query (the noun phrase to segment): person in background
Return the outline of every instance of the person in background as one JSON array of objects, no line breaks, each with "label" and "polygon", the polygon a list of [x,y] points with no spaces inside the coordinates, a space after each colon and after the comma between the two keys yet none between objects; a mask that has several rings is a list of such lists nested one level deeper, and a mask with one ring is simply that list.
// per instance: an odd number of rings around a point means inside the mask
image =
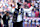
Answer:
[{"label": "person in background", "polygon": [[39,18],[40,16],[40,8],[39,10]]},{"label": "person in background", "polygon": [[34,14],[36,12],[36,8],[34,8]]},{"label": "person in background", "polygon": [[25,0],[25,2],[30,3],[31,3],[31,0]]},{"label": "person in background", "polygon": [[32,15],[32,17],[35,17],[35,14],[33,10]]},{"label": "person in background", "polygon": [[36,10],[35,17],[39,17],[39,12],[40,11]]},{"label": "person in background", "polygon": [[3,19],[4,27],[8,27],[8,22],[10,18],[9,15],[8,11],[3,17]]},{"label": "person in background", "polygon": [[4,6],[4,11],[9,11],[6,9],[8,9],[7,5]]}]

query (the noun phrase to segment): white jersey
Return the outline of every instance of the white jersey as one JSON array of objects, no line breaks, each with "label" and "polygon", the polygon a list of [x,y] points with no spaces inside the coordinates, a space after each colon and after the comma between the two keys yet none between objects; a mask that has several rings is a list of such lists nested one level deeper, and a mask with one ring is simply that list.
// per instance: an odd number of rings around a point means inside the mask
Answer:
[{"label": "white jersey", "polygon": [[24,9],[24,16],[26,13],[27,12],[30,17],[31,15],[31,11],[34,7],[32,5],[29,9],[25,9],[24,7],[23,11]]},{"label": "white jersey", "polygon": [[12,10],[12,13],[14,13],[15,9],[14,7]]},{"label": "white jersey", "polygon": [[[17,21],[17,22],[21,22],[22,20],[22,14],[20,14],[19,16],[18,14]],[[21,9],[19,9],[19,12],[21,12]]]}]

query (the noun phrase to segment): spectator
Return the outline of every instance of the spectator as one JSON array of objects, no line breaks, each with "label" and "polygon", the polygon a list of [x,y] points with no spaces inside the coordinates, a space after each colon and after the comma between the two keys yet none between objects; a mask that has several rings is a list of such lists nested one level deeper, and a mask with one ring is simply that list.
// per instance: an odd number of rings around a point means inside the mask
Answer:
[{"label": "spectator", "polygon": [[40,16],[40,8],[39,10],[39,18]]},{"label": "spectator", "polygon": [[8,6],[8,9],[10,13],[12,10],[12,4]]},{"label": "spectator", "polygon": [[34,8],[34,14],[36,12],[36,8]]},{"label": "spectator", "polygon": [[8,11],[3,17],[3,19],[4,27],[8,27],[8,20],[10,19]]},{"label": "spectator", "polygon": [[30,1],[35,4],[35,0]]},{"label": "spectator", "polygon": [[37,2],[34,4],[36,8],[37,6],[38,8],[38,3]]},{"label": "spectator", "polygon": [[30,8],[31,7],[31,3],[28,3],[28,7]]},{"label": "spectator", "polygon": [[39,13],[38,10],[36,10],[35,17],[39,17]]},{"label": "spectator", "polygon": [[31,3],[31,0],[27,0],[27,3]]},{"label": "spectator", "polygon": [[35,17],[35,14],[33,10],[32,15],[32,17]]},{"label": "spectator", "polygon": [[3,12],[3,5],[1,5],[0,10],[0,12]]},{"label": "spectator", "polygon": [[31,0],[25,0],[25,2],[30,3],[31,3]]},{"label": "spectator", "polygon": [[8,8],[6,4],[4,7],[4,11],[7,11],[7,7]]}]

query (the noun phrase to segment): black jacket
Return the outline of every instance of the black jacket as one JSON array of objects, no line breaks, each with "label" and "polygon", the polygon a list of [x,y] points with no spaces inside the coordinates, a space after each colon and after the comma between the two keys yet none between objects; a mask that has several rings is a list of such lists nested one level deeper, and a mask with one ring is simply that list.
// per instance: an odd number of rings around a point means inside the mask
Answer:
[{"label": "black jacket", "polygon": [[[13,15],[13,20],[11,21],[16,22],[17,22],[17,18],[19,13],[20,12],[16,9]],[[22,18],[22,20],[24,15],[23,12],[24,14],[22,7],[21,10]],[[16,12],[18,13],[15,13]]]},{"label": "black jacket", "polygon": [[0,17],[0,25],[1,23],[1,15]]},{"label": "black jacket", "polygon": [[13,17],[12,21],[15,22],[17,21],[18,11],[18,9],[15,9],[15,12],[13,13]]},{"label": "black jacket", "polygon": [[6,18],[6,13],[3,17],[3,21],[9,20],[10,19],[9,15],[7,20]]}]

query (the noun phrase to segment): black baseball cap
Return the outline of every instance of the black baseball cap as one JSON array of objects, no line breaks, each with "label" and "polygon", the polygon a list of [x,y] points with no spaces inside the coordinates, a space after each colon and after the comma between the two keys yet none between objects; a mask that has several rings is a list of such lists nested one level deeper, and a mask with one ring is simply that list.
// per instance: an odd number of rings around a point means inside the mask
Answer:
[{"label": "black baseball cap", "polygon": [[21,6],[21,4],[17,3],[18,6]]}]

